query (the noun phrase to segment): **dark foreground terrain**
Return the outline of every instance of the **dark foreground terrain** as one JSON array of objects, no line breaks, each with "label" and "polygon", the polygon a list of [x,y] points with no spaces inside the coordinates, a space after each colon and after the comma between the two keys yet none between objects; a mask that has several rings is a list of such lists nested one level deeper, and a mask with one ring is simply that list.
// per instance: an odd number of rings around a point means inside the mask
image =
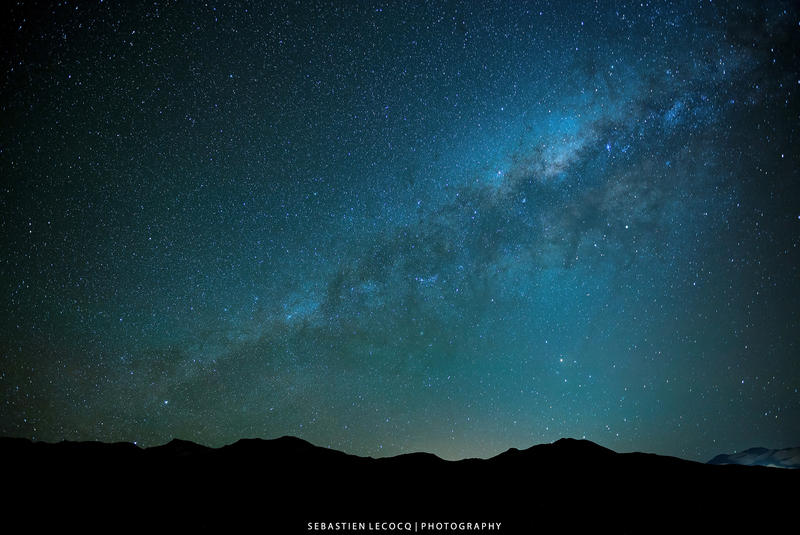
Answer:
[{"label": "dark foreground terrain", "polygon": [[243,440],[217,450],[178,440],[163,446],[143,449],[128,443],[33,443],[24,439],[0,439],[3,468],[3,520],[5,527],[76,528],[82,531],[101,532],[208,529],[228,532],[281,533],[357,533],[388,532],[391,527],[426,533],[673,532],[678,533],[740,531],[772,532],[784,524],[795,527],[800,481],[800,470],[732,465],[718,466],[641,453],[619,454],[587,441],[565,439],[521,451],[512,449],[488,460],[444,461],[433,455],[420,453],[380,459],[362,458],[314,446],[299,439],[286,437],[274,440]]}]

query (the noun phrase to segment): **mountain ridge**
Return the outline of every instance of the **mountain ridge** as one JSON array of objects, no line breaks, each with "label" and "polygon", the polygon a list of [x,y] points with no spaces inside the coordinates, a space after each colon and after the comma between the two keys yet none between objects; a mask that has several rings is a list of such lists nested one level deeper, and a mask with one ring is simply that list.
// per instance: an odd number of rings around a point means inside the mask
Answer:
[{"label": "mountain ridge", "polygon": [[185,456],[191,453],[203,453],[226,452],[270,448],[273,453],[285,452],[316,451],[330,452],[352,458],[377,461],[401,458],[431,458],[446,463],[459,463],[465,461],[491,461],[501,458],[540,454],[549,448],[578,453],[611,456],[648,456],[661,459],[669,459],[696,464],[777,467],[773,465],[750,462],[753,457],[770,457],[779,454],[792,455],[791,468],[800,468],[800,453],[800,447],[775,449],[755,447],[733,454],[721,453],[705,463],[679,457],[638,451],[621,453],[586,439],[579,439],[564,437],[550,443],[535,444],[523,449],[513,447],[487,458],[468,457],[460,459],[445,459],[431,452],[417,451],[382,457],[365,456],[349,453],[329,447],[319,446],[297,436],[285,435],[274,439],[252,438],[243,438],[231,443],[216,447],[200,444],[189,440],[174,438],[163,444],[144,447],[132,442],[118,441],[113,442],[64,440],[57,442],[38,441],[23,437],[0,437],[0,452],[21,447],[38,448],[58,448],[64,451],[82,449],[94,451],[101,448],[125,449],[131,451],[169,453],[174,455]]},{"label": "mountain ridge", "polygon": [[[756,488],[795,489],[800,483],[800,471],[754,466],[716,465],[645,453],[619,453],[586,440],[566,439],[521,450],[511,448],[491,458],[450,461],[429,453],[417,452],[382,458],[361,457],[314,445],[300,438],[287,436],[274,439],[244,439],[216,449],[177,439],[148,449],[130,443],[64,442],[53,444],[15,438],[0,438],[0,457],[5,465],[3,484],[10,498],[6,510],[29,518],[62,519],[75,517],[75,511],[89,511],[104,518],[131,517],[131,510],[140,514],[132,521],[144,529],[158,518],[172,519],[175,528],[216,526],[227,529],[240,521],[266,518],[281,533],[309,533],[309,523],[334,519],[403,520],[459,519],[503,523],[502,533],[529,533],[547,526],[565,531],[605,528],[638,531],[648,519],[658,518],[660,523],[678,530],[690,521],[739,528],[749,519],[737,510],[736,518],[719,515]],[[769,507],[792,511],[792,492],[772,492]],[[763,524],[764,520],[753,511],[750,520]]]},{"label": "mountain ridge", "polygon": [[770,449],[762,447],[753,447],[740,452],[729,454],[720,454],[708,461],[708,464],[721,465],[729,465],[733,464],[747,466],[762,466],[775,468],[792,469],[800,469],[800,447],[795,447],[776,449]]}]

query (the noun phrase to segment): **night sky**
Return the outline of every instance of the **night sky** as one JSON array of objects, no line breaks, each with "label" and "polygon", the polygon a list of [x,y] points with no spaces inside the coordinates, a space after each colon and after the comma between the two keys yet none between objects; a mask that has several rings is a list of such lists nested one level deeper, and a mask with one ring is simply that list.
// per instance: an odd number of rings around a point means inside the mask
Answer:
[{"label": "night sky", "polygon": [[218,447],[242,438],[293,435],[356,455],[384,456],[423,450],[448,458],[483,457],[564,437],[585,438],[618,451],[644,451],[706,461],[718,453],[757,447],[800,446],[800,12],[793,2],[759,1],[737,7],[731,2],[358,3],[24,2],[4,10],[0,48],[0,291],[0,434],[46,440],[134,441],[148,447],[176,437]]}]

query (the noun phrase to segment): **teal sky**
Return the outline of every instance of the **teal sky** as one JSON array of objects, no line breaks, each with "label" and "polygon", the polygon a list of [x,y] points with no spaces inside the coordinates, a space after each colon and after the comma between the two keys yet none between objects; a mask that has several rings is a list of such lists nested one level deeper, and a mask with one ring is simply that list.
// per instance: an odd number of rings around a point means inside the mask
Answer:
[{"label": "teal sky", "polygon": [[105,3],[27,3],[7,9],[2,31],[0,97],[0,290],[0,434],[47,440],[133,441],[152,446],[175,437],[217,446],[242,438],[293,435],[354,454],[380,456],[425,450],[449,459],[490,455],[564,437],[586,438],[618,451],[638,450],[700,460],[754,446],[777,448],[800,445],[800,203],[798,118],[800,16],[792,2],[753,2],[737,7],[707,2],[416,3]]}]

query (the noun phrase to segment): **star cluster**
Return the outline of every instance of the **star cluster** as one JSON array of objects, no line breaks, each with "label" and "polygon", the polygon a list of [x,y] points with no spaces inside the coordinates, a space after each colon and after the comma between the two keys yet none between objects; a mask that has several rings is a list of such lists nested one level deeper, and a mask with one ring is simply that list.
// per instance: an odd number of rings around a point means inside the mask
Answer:
[{"label": "star cluster", "polygon": [[800,196],[799,168],[800,16],[793,2],[573,2],[207,3],[159,2],[135,5],[102,2],[21,3],[10,8],[2,29],[0,107],[1,240],[0,433],[46,440],[123,440],[151,446],[177,437],[219,447],[240,438],[291,435],[356,454],[378,456],[423,450],[448,458],[483,456],[564,437],[586,438],[619,451],[641,450],[699,460],[750,446],[785,447],[800,444]]}]

